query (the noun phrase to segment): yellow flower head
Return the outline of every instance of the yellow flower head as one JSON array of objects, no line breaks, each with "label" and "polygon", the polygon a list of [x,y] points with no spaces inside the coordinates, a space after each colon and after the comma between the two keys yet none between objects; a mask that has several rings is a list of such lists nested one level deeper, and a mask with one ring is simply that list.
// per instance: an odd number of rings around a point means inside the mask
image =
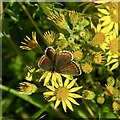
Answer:
[{"label": "yellow flower head", "polygon": [[120,103],[116,101],[114,101],[112,105],[113,109],[113,110],[118,111],[120,111]]},{"label": "yellow flower head", "polygon": [[52,45],[55,39],[55,35],[54,32],[50,31],[48,31],[44,33],[44,37],[46,41],[49,45]]},{"label": "yellow flower head", "polygon": [[96,45],[100,45],[105,42],[105,35],[102,33],[100,32],[96,34],[92,40],[92,44],[93,46]]},{"label": "yellow flower head", "polygon": [[51,13],[48,17],[48,19],[53,21],[56,25],[63,29],[65,29],[70,30],[70,29],[65,19],[65,17],[62,13],[59,15],[57,15],[53,13]]},{"label": "yellow flower head", "polygon": [[[104,7],[106,8],[102,8],[101,10],[101,8],[97,10],[102,14],[100,16],[102,17],[99,19],[101,23],[102,29],[101,31],[105,33],[109,33],[110,31],[115,30],[117,36],[118,34],[118,23],[119,25],[118,20],[119,22],[118,15],[119,17],[118,13],[118,9],[115,9],[118,7],[113,7],[114,6],[113,3],[114,5],[113,1],[112,3],[107,5],[107,6]],[[113,8],[111,9],[110,10],[111,7]]]},{"label": "yellow flower head", "polygon": [[76,98],[82,98],[82,96],[78,94],[72,93],[75,92],[82,88],[82,86],[80,87],[73,87],[76,82],[76,79],[75,79],[70,82],[69,79],[67,79],[64,81],[64,85],[62,81],[62,83],[57,82],[56,81],[55,86],[45,86],[50,90],[48,91],[43,93],[43,95],[44,95],[46,99],[50,99],[47,101],[51,102],[49,101],[56,101],[55,104],[55,108],[57,108],[62,101],[62,105],[65,112],[67,111],[67,106],[72,112],[73,110],[73,108],[71,103],[78,105],[80,105],[73,99]]},{"label": "yellow flower head", "polygon": [[69,14],[70,19],[71,23],[75,25],[78,21],[78,13],[74,11],[71,11]]},{"label": "yellow flower head", "polygon": [[94,63],[98,64],[102,64],[104,62],[105,58],[102,54],[101,50],[100,52],[96,52],[93,59]]},{"label": "yellow flower head", "polygon": [[86,62],[83,66],[82,64],[82,68],[83,72],[88,73],[92,72],[93,68],[91,64],[87,63]]},{"label": "yellow flower head", "polygon": [[[20,48],[27,50],[32,50],[36,48],[38,44],[37,40],[36,39],[36,32],[32,32],[32,39],[30,39],[27,35],[25,39],[24,37],[25,42],[20,42],[25,46],[20,46]],[[26,38],[27,38],[27,39],[26,40]]]},{"label": "yellow flower head", "polygon": [[82,50],[77,50],[73,52],[74,59],[77,60],[81,60],[83,56],[83,54]]},{"label": "yellow flower head", "polygon": [[109,85],[106,85],[105,92],[104,93],[108,96],[112,96],[114,91],[114,87]]},{"label": "yellow flower head", "polygon": [[19,93],[21,94],[32,95],[30,94],[34,93],[37,89],[36,85],[26,82],[23,82],[19,83],[19,90],[20,88]]}]

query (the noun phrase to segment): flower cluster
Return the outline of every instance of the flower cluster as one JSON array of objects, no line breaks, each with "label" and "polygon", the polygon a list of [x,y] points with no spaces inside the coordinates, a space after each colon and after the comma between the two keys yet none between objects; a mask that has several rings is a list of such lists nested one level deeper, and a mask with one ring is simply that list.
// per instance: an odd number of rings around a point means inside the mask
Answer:
[{"label": "flower cluster", "polygon": [[[69,51],[73,54],[74,60],[78,65],[81,69],[83,73],[87,75],[87,78],[93,71],[96,75],[96,68],[102,71],[104,69],[110,73],[112,73],[114,69],[118,69],[119,63],[119,59],[120,51],[118,47],[120,43],[119,39],[120,37],[118,34],[118,25],[120,22],[118,16],[118,3],[111,3],[109,2],[105,4],[104,2],[102,3],[95,3],[95,8],[97,12],[97,16],[98,20],[96,24],[86,15],[76,11],[65,10],[65,15],[64,10],[60,11],[59,10],[53,11],[51,13],[47,18],[55,24],[58,29],[58,33],[53,31],[46,31],[43,35],[44,39],[48,46],[51,46],[55,48],[57,52],[65,50]],[[104,91],[97,82],[98,88],[93,85],[93,88],[100,94],[96,96],[95,92],[90,90],[83,90],[82,96],[78,94],[74,93],[83,87],[77,85],[77,80],[71,75],[67,75],[47,70],[43,71],[39,69],[27,67],[28,68],[28,72],[25,78],[28,81],[36,81],[42,84],[48,91],[44,91],[43,96],[49,101],[55,101],[55,108],[57,108],[61,102],[65,112],[67,111],[67,107],[73,111],[72,103],[76,105],[79,105],[74,98],[82,98],[87,100],[91,100],[95,98],[98,104],[103,104],[105,100],[105,96],[112,96],[114,99],[113,106],[114,110],[118,111],[120,110],[119,103],[120,103],[119,99],[120,99],[118,87],[119,82],[116,81],[116,86],[114,86],[114,78],[107,78],[107,84]],[[32,50],[35,52],[42,49],[41,48],[36,39],[36,33],[33,31],[31,40],[27,35],[25,39],[26,42],[21,43],[25,45],[20,47],[20,48],[28,50]],[[27,90],[29,94],[33,93],[37,90],[31,91],[31,87],[30,83],[25,82],[20,84],[20,92],[24,94]],[[50,63],[49,59],[42,59],[47,61],[44,63]],[[97,91],[99,87],[102,89],[100,92]],[[47,69],[47,65],[43,66]],[[51,54],[49,56],[53,53],[49,53]],[[113,93],[116,92],[116,94]]]}]

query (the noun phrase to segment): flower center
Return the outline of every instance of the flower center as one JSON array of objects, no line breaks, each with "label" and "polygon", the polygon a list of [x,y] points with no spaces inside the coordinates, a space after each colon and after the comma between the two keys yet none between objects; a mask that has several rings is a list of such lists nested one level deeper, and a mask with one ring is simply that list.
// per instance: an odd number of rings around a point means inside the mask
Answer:
[{"label": "flower center", "polygon": [[112,54],[114,54],[118,52],[118,41],[115,39],[113,39],[110,43],[110,49]]},{"label": "flower center", "polygon": [[87,63],[83,65],[82,68],[85,73],[90,73],[91,72],[93,68],[92,65],[91,65]]},{"label": "flower center", "polygon": [[56,92],[56,96],[58,100],[66,100],[68,96],[69,91],[67,91],[69,90],[63,87],[59,87]]},{"label": "flower center", "polygon": [[92,44],[94,45],[98,44],[96,45],[102,45],[100,44],[104,43],[105,39],[105,37],[103,33],[99,32],[100,33],[97,33],[94,37],[92,41]]},{"label": "flower center", "polygon": [[33,40],[31,40],[29,41],[27,46],[30,48],[34,49],[36,46],[37,45],[35,41]]},{"label": "flower center", "polygon": [[118,22],[118,14],[111,13],[111,15],[110,15],[113,22]]},{"label": "flower center", "polygon": [[100,52],[96,52],[95,56],[94,54],[94,59],[93,59],[96,64],[100,64],[101,63],[103,58]]}]

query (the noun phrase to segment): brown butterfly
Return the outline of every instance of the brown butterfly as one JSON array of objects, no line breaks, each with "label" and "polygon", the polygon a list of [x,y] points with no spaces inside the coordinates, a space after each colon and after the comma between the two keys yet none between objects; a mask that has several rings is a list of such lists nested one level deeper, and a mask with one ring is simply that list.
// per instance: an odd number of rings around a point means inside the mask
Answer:
[{"label": "brown butterfly", "polygon": [[58,73],[65,74],[69,75],[78,76],[81,74],[81,71],[77,65],[73,60],[73,56],[71,52],[67,51],[61,51],[57,53],[56,52],[53,48],[54,47],[50,47],[46,48],[45,52],[45,56],[44,54],[38,63],[38,66],[44,70],[47,71],[55,72],[54,71]]}]

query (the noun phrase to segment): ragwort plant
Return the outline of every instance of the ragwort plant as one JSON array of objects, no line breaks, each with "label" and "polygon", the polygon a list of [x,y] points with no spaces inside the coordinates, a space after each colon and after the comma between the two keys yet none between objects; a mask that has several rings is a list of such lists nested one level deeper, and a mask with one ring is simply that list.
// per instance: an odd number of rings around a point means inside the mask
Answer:
[{"label": "ragwort plant", "polygon": [[[46,43],[47,47],[53,47],[58,54],[61,51],[69,51],[73,56],[74,61],[79,67],[81,72],[80,76],[76,77],[70,74],[64,74],[58,73],[54,71],[46,71],[41,69],[39,65],[39,61],[41,60],[42,56],[39,59],[35,60],[38,66],[32,63],[31,65],[26,65],[27,71],[25,78],[26,81],[19,83],[19,93],[29,95],[40,92],[42,87],[43,97],[49,102],[51,102],[51,107],[55,101],[54,106],[55,109],[59,108],[61,111],[60,102],[65,113],[66,111],[70,112],[66,109],[68,108],[72,111],[76,110],[79,114],[81,105],[82,103],[92,118],[107,118],[111,117],[120,119],[120,76],[116,73],[119,72],[119,57],[120,53],[119,46],[120,42],[119,29],[120,29],[119,24],[120,22],[118,8],[118,2],[94,2],[90,3],[81,3],[80,6],[82,7],[81,11],[58,8],[53,4],[49,3],[41,4],[37,4],[43,11],[46,16],[45,20],[46,18],[53,25],[55,29],[51,29],[46,31],[42,34],[43,41]],[[37,55],[40,51],[44,56],[45,53],[41,51],[42,46],[40,45],[36,35],[41,33],[37,30],[32,32],[32,37],[26,36],[21,44],[20,48],[25,50],[32,51]],[[90,15],[89,14],[90,7],[94,8]],[[23,6],[22,2],[20,6]],[[38,83],[41,87],[38,87]],[[31,5],[31,3],[27,5]]]}]

